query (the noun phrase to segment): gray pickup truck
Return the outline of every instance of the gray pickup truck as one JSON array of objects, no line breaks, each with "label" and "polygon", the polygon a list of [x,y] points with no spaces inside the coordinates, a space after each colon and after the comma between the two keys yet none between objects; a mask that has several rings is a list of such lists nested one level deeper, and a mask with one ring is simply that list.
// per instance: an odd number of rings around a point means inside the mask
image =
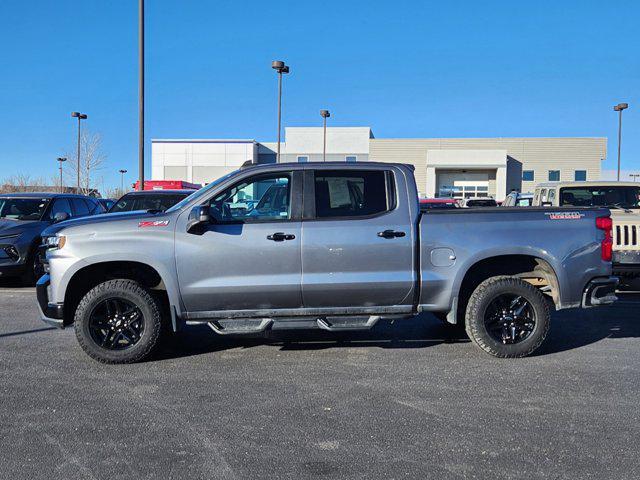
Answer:
[{"label": "gray pickup truck", "polygon": [[249,334],[271,329],[318,328],[334,332],[371,328],[379,319],[401,319],[429,311],[447,323],[464,326],[471,339],[486,352],[499,357],[523,357],[541,346],[549,327],[551,310],[595,306],[614,302],[617,279],[611,276],[611,222],[608,209],[523,208],[432,210],[421,212],[412,168],[406,165],[366,162],[351,164],[329,162],[246,166],[215,181],[164,212],[132,212],[64,222],[44,231],[47,273],[37,283],[37,297],[43,320],[60,328],[74,323],[78,342],[90,357],[109,364],[139,361],[152,353],[162,332],[197,324],[207,325],[218,334]]}]

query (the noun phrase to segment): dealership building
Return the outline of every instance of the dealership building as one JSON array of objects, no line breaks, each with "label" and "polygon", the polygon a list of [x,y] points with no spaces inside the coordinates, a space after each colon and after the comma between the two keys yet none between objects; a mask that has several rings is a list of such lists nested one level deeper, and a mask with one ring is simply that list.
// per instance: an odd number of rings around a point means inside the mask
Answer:
[{"label": "dealership building", "polygon": [[[529,138],[375,138],[370,127],[327,127],[326,161],[360,162],[364,161],[395,162],[413,165],[420,195],[426,197],[445,197],[465,198],[488,195],[502,201],[509,191],[532,192],[538,183],[550,181],[573,181],[600,180],[601,164],[606,157],[607,138],[601,137]],[[189,182],[206,184],[250,161],[257,163],[275,163],[277,146],[275,142],[261,142],[254,139],[152,139],[152,179],[184,180]],[[307,162],[323,160],[323,129],[319,127],[286,127],[280,158],[280,162]]]}]

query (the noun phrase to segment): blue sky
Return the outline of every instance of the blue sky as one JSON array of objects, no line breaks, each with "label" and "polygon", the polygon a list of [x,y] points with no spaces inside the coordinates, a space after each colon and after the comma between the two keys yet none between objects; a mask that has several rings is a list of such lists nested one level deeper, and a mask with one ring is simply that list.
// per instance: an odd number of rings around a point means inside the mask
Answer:
[{"label": "blue sky", "polygon": [[[484,1],[272,1],[147,0],[147,168],[149,172],[151,138],[201,137],[216,138],[241,137],[273,142],[276,135],[276,77],[269,62],[283,58],[293,70],[285,79],[283,122],[287,126],[320,125],[319,109],[329,108],[332,126],[370,125],[377,137],[608,136],[609,148],[605,169],[615,168],[617,141],[617,120],[611,106],[625,100],[631,108],[623,113],[623,169],[640,171],[640,1]],[[137,1],[33,0],[27,2],[3,1],[0,5],[0,178],[24,172],[37,176],[55,175],[56,157],[74,147],[75,124],[69,112],[79,110],[89,114],[88,129],[101,133],[108,160],[101,174],[107,186],[119,184],[118,168],[127,168],[133,181],[137,162]]]}]

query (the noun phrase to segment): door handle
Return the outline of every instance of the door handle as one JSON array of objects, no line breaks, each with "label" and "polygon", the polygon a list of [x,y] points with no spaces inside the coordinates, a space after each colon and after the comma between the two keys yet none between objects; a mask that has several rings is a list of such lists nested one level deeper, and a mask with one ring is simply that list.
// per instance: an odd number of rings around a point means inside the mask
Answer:
[{"label": "door handle", "polygon": [[390,239],[399,237],[403,237],[406,235],[405,232],[390,230],[392,229],[390,229],[377,233],[377,236],[383,238]]},{"label": "door handle", "polygon": [[295,239],[295,235],[291,234],[286,234],[283,232],[277,232],[275,233],[267,236],[267,239],[270,240],[278,242],[287,240],[291,240]]}]

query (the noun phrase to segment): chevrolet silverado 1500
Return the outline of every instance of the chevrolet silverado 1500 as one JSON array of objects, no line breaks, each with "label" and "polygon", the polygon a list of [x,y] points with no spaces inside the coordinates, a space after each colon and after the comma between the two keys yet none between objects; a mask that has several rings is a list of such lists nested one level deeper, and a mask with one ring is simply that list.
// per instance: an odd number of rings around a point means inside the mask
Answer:
[{"label": "chevrolet silverado 1500", "polygon": [[78,341],[87,354],[100,362],[119,363],[138,361],[152,354],[163,328],[178,330],[192,324],[205,324],[218,334],[256,333],[269,329],[316,328],[339,331],[371,328],[379,319],[401,319],[429,311],[447,323],[463,325],[471,339],[486,352],[499,357],[523,357],[539,347],[548,332],[551,309],[589,307],[613,302],[617,279],[611,276],[611,220],[605,208],[488,208],[421,211],[412,168],[406,165],[366,162],[354,164],[316,163],[246,166],[215,181],[164,212],[133,212],[62,222],[44,232],[48,272],[38,281],[37,294],[44,321],[62,327],[74,324]]}]

